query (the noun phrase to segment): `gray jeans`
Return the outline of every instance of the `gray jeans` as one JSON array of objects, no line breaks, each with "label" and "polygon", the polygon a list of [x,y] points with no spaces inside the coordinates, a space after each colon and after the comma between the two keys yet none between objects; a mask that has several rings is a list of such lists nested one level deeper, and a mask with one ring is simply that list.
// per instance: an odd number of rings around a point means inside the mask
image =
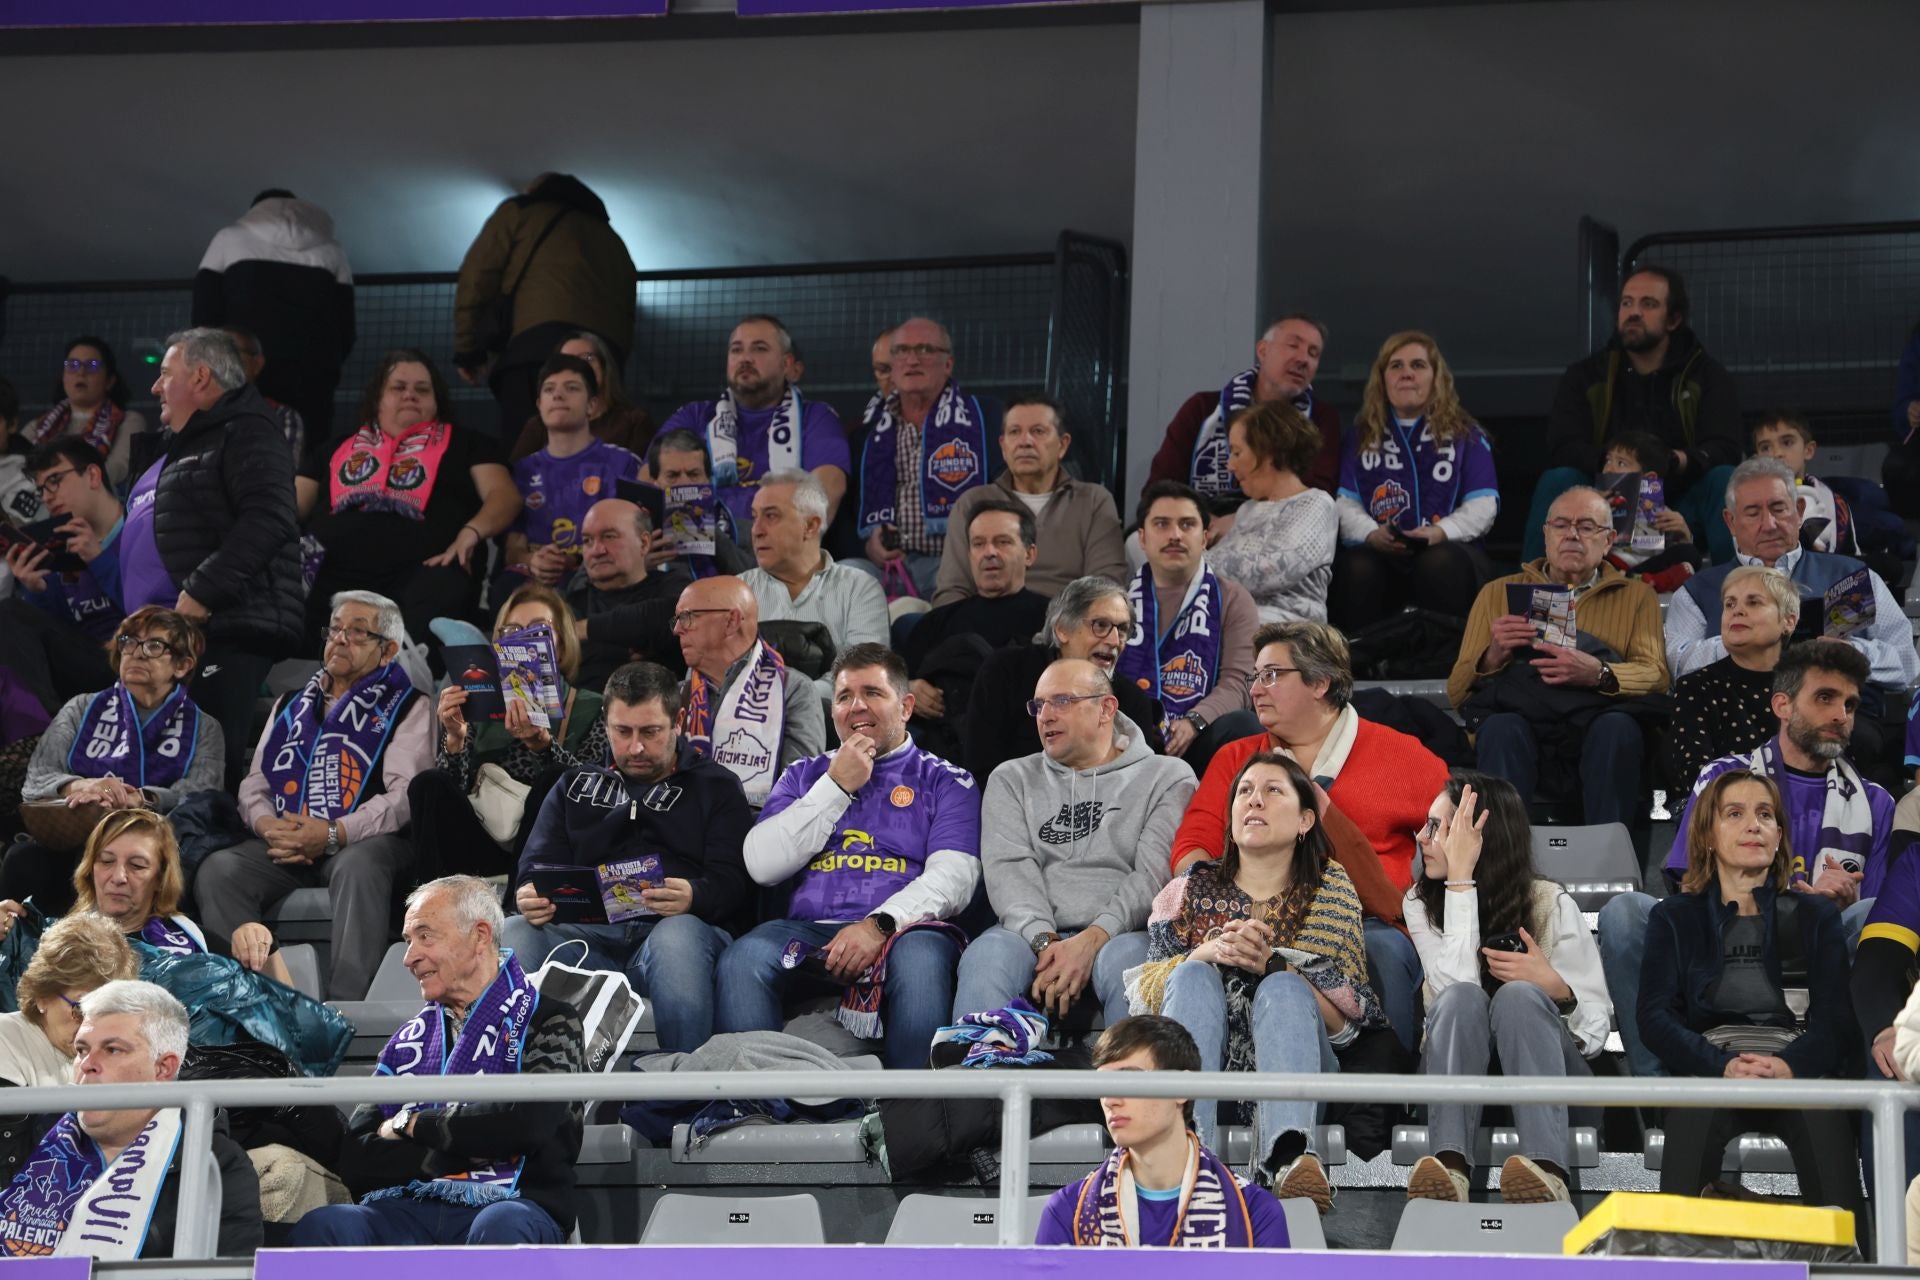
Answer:
[{"label": "gray jeans", "polygon": [[[1553,1002],[1538,985],[1520,980],[1502,984],[1491,997],[1477,984],[1457,982],[1444,989],[1428,1008],[1422,1071],[1433,1075],[1484,1075],[1496,1054],[1503,1076],[1589,1076],[1591,1071]],[[1552,1162],[1564,1170],[1572,1169],[1572,1149],[1565,1106],[1514,1106],[1513,1110],[1521,1155]],[[1457,1153],[1471,1161],[1482,1108],[1475,1105],[1433,1103],[1429,1107],[1429,1151]]]},{"label": "gray jeans", "polygon": [[363,999],[388,945],[395,884],[412,866],[415,851],[407,837],[388,833],[345,845],[336,856],[297,870],[272,863],[264,841],[253,839],[209,855],[196,875],[194,890],[207,931],[227,940],[241,924],[264,921],[267,913],[297,888],[325,886],[330,900],[331,973],[325,986],[328,1000]]}]

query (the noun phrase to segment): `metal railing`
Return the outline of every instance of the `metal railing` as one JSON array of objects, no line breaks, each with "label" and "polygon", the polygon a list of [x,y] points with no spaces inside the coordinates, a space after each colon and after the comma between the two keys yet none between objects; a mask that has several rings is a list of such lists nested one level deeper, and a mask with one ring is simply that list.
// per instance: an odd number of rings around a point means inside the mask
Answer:
[{"label": "metal railing", "polygon": [[[184,1260],[213,1257],[216,1232],[199,1209],[207,1196],[214,1106],[273,1106],[378,1103],[776,1099],[822,1095],[823,1086],[865,1098],[935,1098],[1002,1102],[998,1228],[1000,1246],[1032,1244],[1020,1238],[1029,1179],[1030,1108],[1035,1099],[1093,1098],[1116,1091],[1114,1076],[1092,1071],[947,1071],[866,1072],[842,1077],[807,1071],[560,1075],[234,1080],[26,1088],[8,1094],[10,1111],[47,1115],[73,1110],[184,1108],[175,1256]],[[1489,1105],[1587,1105],[1867,1111],[1872,1128],[1875,1258],[1883,1265],[1905,1264],[1905,1112],[1920,1102],[1920,1089],[1892,1082],[1720,1080],[1154,1072],[1127,1075],[1123,1090],[1132,1097],[1347,1102],[1404,1101]]]}]

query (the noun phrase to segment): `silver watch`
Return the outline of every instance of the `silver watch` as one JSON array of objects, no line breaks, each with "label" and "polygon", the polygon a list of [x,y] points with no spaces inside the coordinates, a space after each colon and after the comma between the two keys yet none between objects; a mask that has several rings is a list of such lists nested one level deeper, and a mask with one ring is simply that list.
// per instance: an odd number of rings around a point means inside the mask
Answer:
[{"label": "silver watch", "polygon": [[327,838],[323,856],[333,857],[340,851],[341,843],[338,822],[329,821],[327,825]]},{"label": "silver watch", "polygon": [[1049,931],[1038,934],[1030,942],[1031,949],[1037,958],[1050,945],[1060,940],[1057,934]]}]

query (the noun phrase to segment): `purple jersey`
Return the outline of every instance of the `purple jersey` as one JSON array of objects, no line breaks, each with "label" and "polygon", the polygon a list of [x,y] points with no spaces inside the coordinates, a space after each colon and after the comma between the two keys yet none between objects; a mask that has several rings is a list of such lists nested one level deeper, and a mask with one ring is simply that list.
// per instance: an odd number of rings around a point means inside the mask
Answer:
[{"label": "purple jersey", "polygon": [[129,614],[146,605],[152,604],[171,609],[177,603],[180,591],[163,564],[154,533],[154,511],[158,479],[167,460],[163,455],[136,481],[129,495],[121,535],[120,565],[124,609]]},{"label": "purple jersey", "polygon": [[1916,695],[1910,707],[1908,723],[1905,736],[1905,765],[1911,769],[1920,769],[1920,695]]},{"label": "purple jersey", "polygon": [[[760,479],[766,472],[794,467],[809,471],[822,466],[833,466],[850,475],[852,463],[845,427],[833,409],[822,402],[802,398],[800,440],[781,460],[773,460],[769,428],[780,410],[780,404],[763,410],[738,409],[737,452],[737,484],[717,487],[718,494],[733,517],[738,535],[744,539],[752,524],[751,502]],[[678,429],[689,430],[711,443],[708,430],[717,401],[693,401],[678,408],[661,429],[661,433]]]},{"label": "purple jersey", "polygon": [[1895,839],[1909,842],[1909,847],[1891,860],[1893,864],[1886,873],[1877,893],[1860,940],[1864,942],[1878,937],[1896,941],[1911,951],[1920,952],[1920,850],[1912,846],[1917,837],[1912,832],[1902,831],[1895,834]]},{"label": "purple jersey", "polygon": [[531,546],[577,547],[586,511],[599,500],[615,496],[616,481],[638,479],[642,460],[629,450],[595,439],[584,450],[565,458],[555,458],[546,448],[514,464],[513,480],[525,503],[513,527],[524,534]]},{"label": "purple jersey", "polygon": [[[1820,849],[1828,785],[1827,777],[1783,767],[1783,776],[1773,778],[1780,788],[1787,813],[1787,832],[1793,852],[1792,880],[1805,881],[1811,873],[1807,851]],[[1874,832],[1863,870],[1865,877],[1859,888],[1862,899],[1876,896],[1886,875],[1888,838],[1892,827],[1895,804],[1890,794],[1876,784],[1866,782]],[[1679,821],[1675,839],[1665,866],[1678,876],[1687,866],[1687,837],[1695,798],[1708,783],[1723,773],[1751,767],[1748,759],[1740,757],[1722,757],[1704,767]]]},{"label": "purple jersey", "polygon": [[[921,873],[930,854],[942,849],[980,856],[980,793],[970,773],[912,744],[877,761],[872,776],[854,797],[824,849],[808,863],[792,898],[788,918],[841,923],[861,920]],[[795,762],[779,777],[761,813],[762,820],[775,816],[800,798],[826,773],[833,756],[828,753]]]},{"label": "purple jersey", "polygon": [[[1172,1239],[1179,1217],[1179,1191],[1137,1191],[1136,1198],[1141,1244],[1150,1247],[1163,1247]],[[1253,1248],[1287,1248],[1291,1245],[1283,1208],[1271,1193],[1255,1185],[1242,1187],[1252,1228]],[[1044,1246],[1073,1244],[1073,1219],[1085,1183],[1084,1179],[1055,1191],[1044,1208],[1035,1243]]]},{"label": "purple jersey", "polygon": [[1494,464],[1487,436],[1476,426],[1446,443],[1436,442],[1424,417],[1410,424],[1392,421],[1377,448],[1360,449],[1358,426],[1347,433],[1342,449],[1338,494],[1359,504],[1377,524],[1395,524],[1406,531],[1425,526],[1451,514],[1467,501],[1483,497],[1499,498]]}]

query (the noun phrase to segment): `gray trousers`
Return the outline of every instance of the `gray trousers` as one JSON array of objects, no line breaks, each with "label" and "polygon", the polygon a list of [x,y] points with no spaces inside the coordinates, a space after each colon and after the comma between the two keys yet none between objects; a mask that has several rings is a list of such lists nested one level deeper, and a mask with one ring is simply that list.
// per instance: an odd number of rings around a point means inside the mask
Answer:
[{"label": "gray trousers", "polygon": [[410,841],[398,834],[384,834],[345,845],[338,854],[298,870],[273,863],[263,840],[253,839],[209,855],[195,876],[194,893],[207,931],[227,940],[241,924],[260,921],[295,889],[325,886],[331,904],[331,970],[325,994],[329,1000],[362,1000],[387,949],[395,884],[411,868],[415,855]]},{"label": "gray trousers", "polygon": [[[1429,1006],[1422,1069],[1426,1075],[1484,1075],[1496,1054],[1503,1076],[1589,1076],[1591,1071],[1553,1002],[1540,987],[1529,982],[1515,981],[1502,984],[1491,997],[1480,985],[1457,982],[1444,989]],[[1514,1106],[1513,1110],[1521,1155],[1552,1162],[1565,1171],[1573,1167],[1567,1108],[1554,1106]],[[1429,1105],[1429,1151],[1457,1153],[1471,1161],[1482,1109],[1477,1105]]]}]

